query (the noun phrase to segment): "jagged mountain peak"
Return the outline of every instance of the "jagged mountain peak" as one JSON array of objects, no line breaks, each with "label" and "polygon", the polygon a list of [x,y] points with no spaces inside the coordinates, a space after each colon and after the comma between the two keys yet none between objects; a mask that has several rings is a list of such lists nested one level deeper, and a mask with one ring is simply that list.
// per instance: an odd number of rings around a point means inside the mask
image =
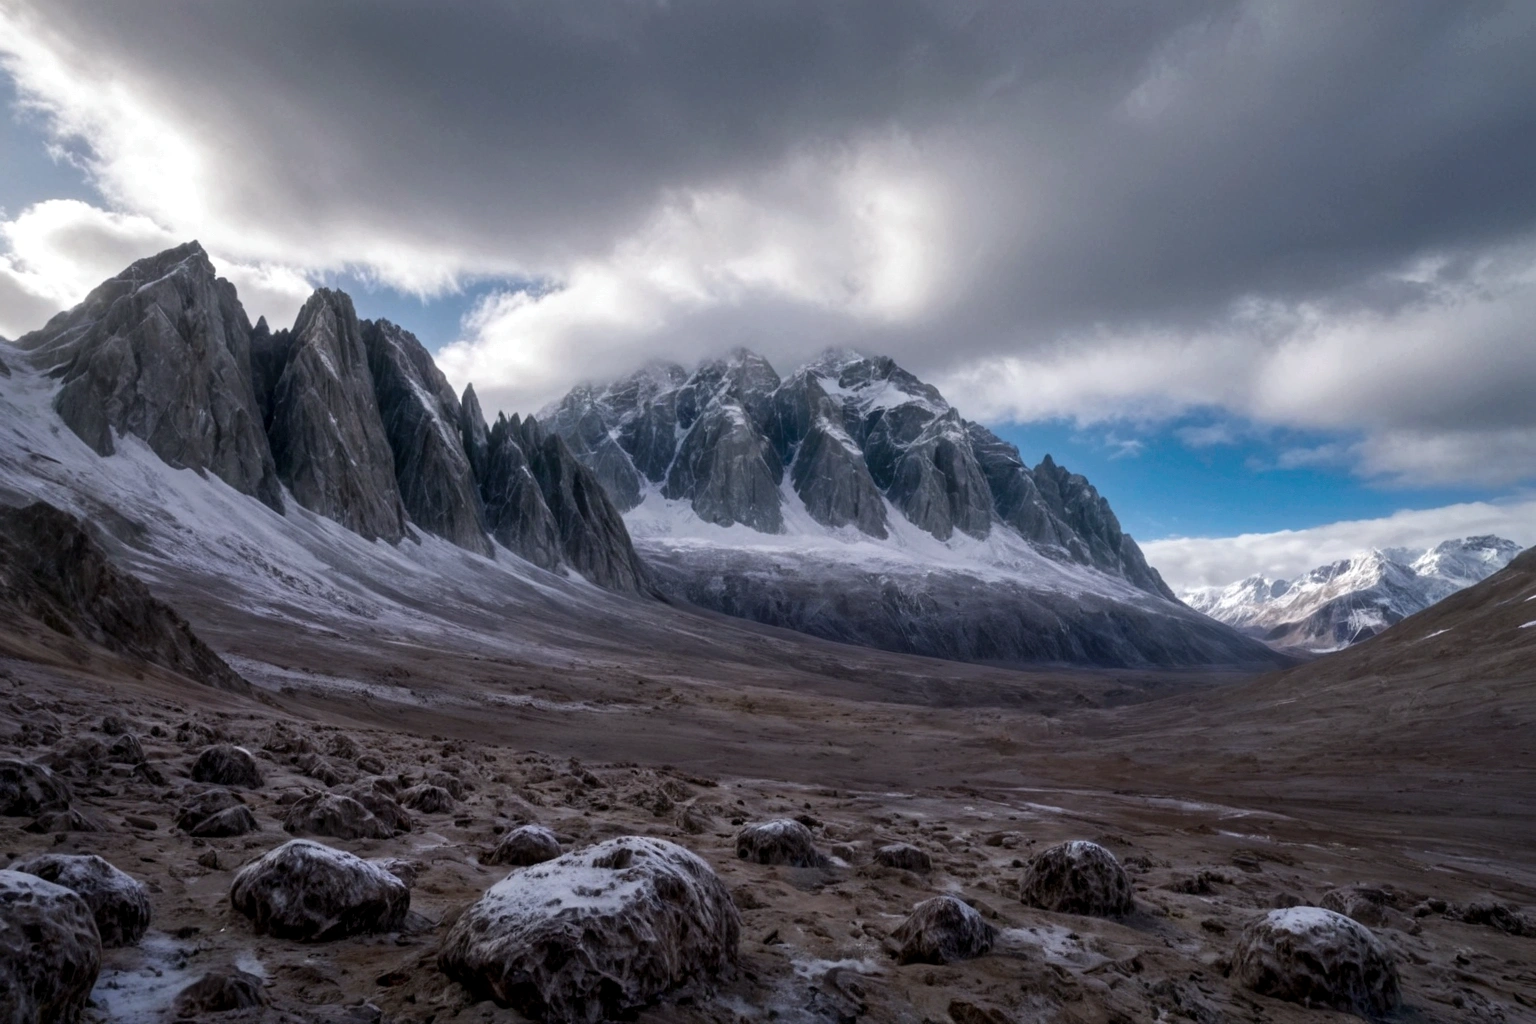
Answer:
[{"label": "jagged mountain peak", "polygon": [[1204,587],[1187,592],[1183,597],[1190,606],[1277,647],[1330,651],[1367,639],[1391,625],[1500,570],[1521,552],[1519,544],[1493,536],[1446,540],[1428,548],[1371,548],[1314,568],[1289,580],[1252,576],[1225,587]]}]

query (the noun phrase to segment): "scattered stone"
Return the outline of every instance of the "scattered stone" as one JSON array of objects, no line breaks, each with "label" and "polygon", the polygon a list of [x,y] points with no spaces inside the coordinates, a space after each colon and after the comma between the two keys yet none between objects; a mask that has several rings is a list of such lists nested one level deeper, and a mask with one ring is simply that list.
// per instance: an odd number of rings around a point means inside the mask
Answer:
[{"label": "scattered stone", "polygon": [[718,823],[714,816],[700,806],[691,804],[684,807],[679,814],[677,821],[679,828],[691,835],[700,835],[714,831]]},{"label": "scattered stone", "polygon": [[433,771],[425,773],[424,782],[447,790],[456,801],[463,800],[467,789],[466,784],[458,777],[445,771]]},{"label": "scattered stone", "polygon": [[264,1007],[268,1005],[268,998],[259,977],[237,969],[208,973],[181,991],[176,997],[173,1008],[179,1018],[200,1018],[206,1015],[234,1010]]},{"label": "scattered stone", "polygon": [[111,736],[119,736],[127,733],[129,726],[124,719],[116,715],[109,714],[103,718],[98,728],[102,733]]},{"label": "scattered stone", "polygon": [[1536,937],[1536,921],[1521,913],[1518,908],[1510,904],[1493,901],[1479,901],[1468,905],[1461,912],[1462,920],[1468,923],[1490,926],[1513,936]]},{"label": "scattered stone", "polygon": [[145,816],[130,813],[125,815],[123,820],[125,825],[129,827],[146,831],[154,831],[158,830],[158,824],[152,819]]},{"label": "scattered stone", "polygon": [[421,813],[432,814],[446,813],[452,810],[456,800],[449,791],[442,787],[426,783],[407,788],[401,795],[401,801],[408,807]]},{"label": "scattered stone", "polygon": [[244,748],[222,742],[206,748],[200,753],[193,766],[191,776],[194,781],[223,786],[237,786],[247,788],[261,788],[264,784],[264,779],[253,755]]},{"label": "scattered stone", "polygon": [[828,861],[814,846],[813,838],[806,826],[792,819],[778,819],[766,822],[748,825],[737,834],[736,847],[738,857],[758,864],[769,865],[781,864],[798,867],[823,867]]},{"label": "scattered stone", "polygon": [[95,833],[107,831],[107,826],[99,817],[72,807],[62,810],[46,812],[24,827],[24,831],[35,834],[74,832]]},{"label": "scattered stone", "polygon": [[79,1020],[100,972],[101,943],[90,908],[80,896],[68,889],[26,873],[0,869],[0,1020],[11,1022],[57,1022],[71,1024]]},{"label": "scattered stone", "polygon": [[877,863],[886,867],[922,873],[926,873],[932,870],[931,857],[925,852],[907,843],[894,843],[879,847],[875,852],[874,858]]},{"label": "scattered stone", "polygon": [[387,765],[381,758],[371,754],[365,754],[353,760],[355,765],[359,770],[376,776],[381,775],[387,770]]},{"label": "scattered stone", "polygon": [[354,798],[334,793],[312,793],[295,802],[290,808],[282,823],[285,831],[296,834],[301,833],[347,839],[388,839],[394,834],[393,830]]},{"label": "scattered stone", "polygon": [[1317,903],[1320,907],[1340,913],[1369,928],[1380,928],[1394,923],[1392,910],[1398,901],[1393,892],[1377,887],[1358,885],[1337,888],[1326,892]]},{"label": "scattered stone", "polygon": [[306,941],[323,941],[355,934],[393,931],[403,923],[410,904],[410,889],[392,873],[352,854],[299,838],[274,849],[238,872],[230,889],[232,907],[252,920],[257,933]]},{"label": "scattered stone", "polygon": [[633,836],[614,839],[508,875],[458,918],[444,942],[438,965],[477,997],[490,997],[536,1019],[587,1024],[621,1017],[672,991],[693,985],[706,986],[736,960],[741,921],[730,895],[708,864],[687,850],[664,840]]},{"label": "scattered stone", "polygon": [[357,783],[341,791],[340,795],[350,797],[355,800],[378,819],[394,833],[410,832],[416,825],[410,814],[389,794],[381,787],[364,783]]},{"label": "scattered stone", "polygon": [[1027,904],[1050,911],[1104,917],[1124,916],[1133,910],[1132,886],[1127,875],[1114,855],[1096,843],[1076,840],[1054,846],[1034,856],[1026,868],[1021,887],[1021,900]]},{"label": "scattered stone", "polygon": [[68,889],[81,897],[92,912],[103,948],[114,948],[136,944],[147,930],[151,917],[148,889],[145,885],[96,855],[42,854],[14,862],[9,870],[30,874]]},{"label": "scattered stone", "polygon": [[1271,911],[1247,927],[1240,936],[1232,963],[1232,974],[1246,987],[1261,994],[1315,1008],[1329,1008],[1377,1019],[1396,1008],[1401,998],[1397,969],[1386,947],[1365,927],[1338,912],[1316,907],[1295,907]]},{"label": "scattered stone", "polygon": [[26,761],[5,759],[0,761],[0,815],[15,817],[36,817],[45,813],[65,810],[71,804],[72,794],[68,783],[45,766]]},{"label": "scattered stone", "polygon": [[561,857],[561,848],[558,840],[550,830],[541,826],[529,824],[515,828],[505,834],[489,858],[491,864],[521,867],[542,863]]},{"label": "scattered stone", "polygon": [[335,786],[355,781],[357,777],[356,772],[349,766],[339,765],[318,754],[308,753],[299,756],[296,762],[301,771],[306,775],[327,786]]},{"label": "scattered stone", "polygon": [[137,765],[146,761],[145,752],[138,738],[132,734],[124,733],[117,738],[106,750],[106,758],[113,763]]},{"label": "scattered stone", "polygon": [[977,911],[956,897],[943,895],[920,902],[908,918],[891,934],[898,947],[896,957],[899,964],[944,964],[978,957],[990,952],[998,933]]},{"label": "scattered stone", "polygon": [[205,838],[233,837],[256,831],[259,827],[253,813],[240,796],[226,789],[216,788],[195,795],[178,810],[175,820],[176,827],[194,837]]}]

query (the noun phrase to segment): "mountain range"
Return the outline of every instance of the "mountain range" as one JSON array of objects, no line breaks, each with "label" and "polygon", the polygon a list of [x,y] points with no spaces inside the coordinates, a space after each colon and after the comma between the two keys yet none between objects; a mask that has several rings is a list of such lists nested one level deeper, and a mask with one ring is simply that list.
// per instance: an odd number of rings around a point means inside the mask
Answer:
[{"label": "mountain range", "polygon": [[[404,549],[434,536],[475,557],[555,574],[635,598],[698,607],[843,642],[967,661],[1142,666],[1276,664],[1269,649],[1181,605],[1091,484],[1046,458],[1031,469],[1015,447],[962,416],[932,387],[885,358],[834,351],[782,378],[763,357],[742,351],[693,369],[658,364],[609,384],[580,387],[538,416],[485,418],[472,385],[456,394],[419,340],[395,323],[360,318],[346,293],[319,288],[287,329],[250,322],[235,292],[195,241],[137,262],[16,343],[14,359],[45,375],[35,397],[98,458],[140,444],[167,466],[218,479],[268,516],[293,517],[295,506],[368,541]],[[74,497],[63,503],[94,521],[126,504],[149,508],[154,502],[118,478],[108,487],[74,454],[38,437],[35,448],[11,453],[11,500],[59,499],[35,480],[40,458],[67,465]],[[34,401],[25,371],[17,402]],[[235,518],[255,524],[259,513],[242,507]],[[172,485],[158,478],[141,486],[162,493]]]},{"label": "mountain range", "polygon": [[1301,649],[1314,652],[1334,651],[1376,635],[1388,627],[1501,570],[1521,552],[1521,545],[1493,535],[1447,540],[1428,549],[1371,549],[1311,570],[1290,581],[1255,575],[1225,587],[1194,588],[1182,596],[1188,605],[1280,649]]}]

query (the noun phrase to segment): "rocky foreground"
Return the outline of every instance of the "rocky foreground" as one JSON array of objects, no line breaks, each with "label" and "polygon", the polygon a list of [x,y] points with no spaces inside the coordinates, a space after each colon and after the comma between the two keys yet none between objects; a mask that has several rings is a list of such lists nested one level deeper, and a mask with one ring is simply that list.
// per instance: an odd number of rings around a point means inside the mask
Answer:
[{"label": "rocky foreground", "polygon": [[[1515,1022],[1536,1017],[1536,929],[1523,883],[1320,830],[1284,815],[1102,792],[950,787],[924,792],[886,792],[702,775],[660,764],[589,764],[537,751],[376,728],[200,693],[193,705],[147,685],[90,683],[12,662],[0,682],[0,967],[29,983],[0,985],[0,1019],[416,1022],[549,1020],[1006,1022],[1317,1021],[1348,1017]],[[14,923],[27,913],[47,928],[48,942],[19,953]]]}]

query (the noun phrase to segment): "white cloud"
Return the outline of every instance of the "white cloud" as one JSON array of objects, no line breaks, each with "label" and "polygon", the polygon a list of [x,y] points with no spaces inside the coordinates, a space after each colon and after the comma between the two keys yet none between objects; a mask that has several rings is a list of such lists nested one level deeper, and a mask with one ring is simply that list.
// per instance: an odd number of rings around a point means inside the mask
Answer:
[{"label": "white cloud", "polygon": [[[77,200],[50,200],[29,206],[12,220],[0,222],[0,238],[6,251],[0,252],[0,335],[13,338],[41,326],[52,314],[77,304],[95,287],[135,261],[185,241],[146,216],[110,212]],[[251,318],[265,314],[281,325],[289,323],[312,288],[299,272],[279,266],[251,266],[214,257],[216,267],[235,284]]]},{"label": "white cloud", "polygon": [[1249,534],[1230,537],[1174,538],[1142,543],[1144,554],[1177,592],[1200,586],[1223,586],[1258,573],[1270,578],[1291,578],[1307,570],[1373,548],[1403,547],[1426,548],[1447,539],[1494,534],[1527,546],[1536,543],[1536,498],[1526,497],[1503,502],[1471,502],[1424,510],[1404,510],[1383,518],[1339,522],[1308,529]]}]

